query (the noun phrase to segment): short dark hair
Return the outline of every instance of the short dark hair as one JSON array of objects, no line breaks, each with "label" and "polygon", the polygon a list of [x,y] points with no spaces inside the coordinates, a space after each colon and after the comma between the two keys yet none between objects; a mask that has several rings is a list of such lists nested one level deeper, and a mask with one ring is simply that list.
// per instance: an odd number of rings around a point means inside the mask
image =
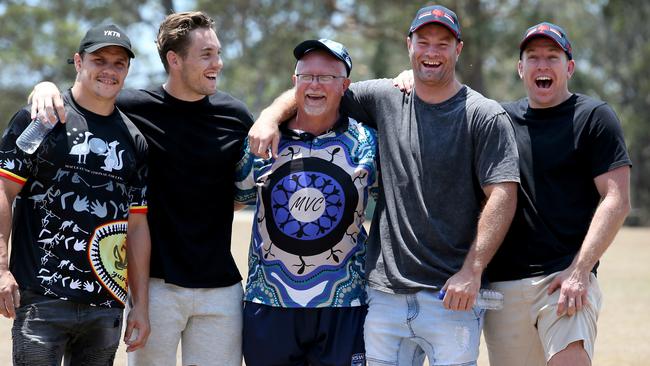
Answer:
[{"label": "short dark hair", "polygon": [[167,51],[172,51],[184,57],[191,42],[190,37],[190,32],[199,28],[208,28],[213,29],[214,24],[214,20],[202,12],[195,11],[189,12],[174,13],[167,16],[160,26],[156,42],[160,58],[166,71],[169,72],[169,65],[166,58]]}]

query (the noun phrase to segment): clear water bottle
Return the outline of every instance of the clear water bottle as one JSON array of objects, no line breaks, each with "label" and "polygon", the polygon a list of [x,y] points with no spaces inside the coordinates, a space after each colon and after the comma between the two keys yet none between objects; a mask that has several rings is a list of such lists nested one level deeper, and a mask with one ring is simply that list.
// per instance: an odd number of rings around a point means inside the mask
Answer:
[{"label": "clear water bottle", "polygon": [[[501,310],[503,307],[504,298],[503,294],[497,291],[488,289],[480,289],[476,301],[475,305],[481,309],[490,310]],[[438,294],[438,298],[442,300],[445,295],[445,291],[441,289]]]},{"label": "clear water bottle", "polygon": [[16,140],[16,145],[22,150],[28,154],[31,154],[35,152],[41,144],[47,134],[51,131],[55,124],[47,122],[42,122],[37,118],[31,122]]}]

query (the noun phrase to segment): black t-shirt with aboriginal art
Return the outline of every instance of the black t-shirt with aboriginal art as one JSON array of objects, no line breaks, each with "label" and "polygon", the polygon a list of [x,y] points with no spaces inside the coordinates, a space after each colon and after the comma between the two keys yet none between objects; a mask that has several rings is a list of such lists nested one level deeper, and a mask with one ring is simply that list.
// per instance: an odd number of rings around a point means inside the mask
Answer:
[{"label": "black t-shirt with aboriginal art", "polygon": [[129,213],[146,213],[145,161],[147,146],[145,139],[128,119],[117,109],[109,116],[97,115],[78,106],[68,90],[64,95],[67,120],[65,124],[57,124],[34,154],[29,155],[17,148],[15,141],[30,122],[30,108],[23,108],[14,115],[0,142],[0,176],[23,185],[14,206],[10,268],[21,289],[27,289],[52,297],[104,307],[123,307],[127,297],[126,246],[127,220]]}]

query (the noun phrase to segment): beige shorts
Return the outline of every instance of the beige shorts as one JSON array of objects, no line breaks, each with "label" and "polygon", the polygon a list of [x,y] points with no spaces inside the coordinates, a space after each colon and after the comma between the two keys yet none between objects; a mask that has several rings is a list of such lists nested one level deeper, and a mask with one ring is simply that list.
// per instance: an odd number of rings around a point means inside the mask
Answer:
[{"label": "beige shorts", "polygon": [[165,283],[163,279],[150,278],[149,289],[149,317],[151,328],[151,333],[144,347],[128,354],[128,364],[140,366],[177,366],[177,352],[179,341],[181,345],[182,365],[217,366],[242,366],[243,292],[241,283],[226,287],[214,288],[187,288]]},{"label": "beige shorts", "polygon": [[544,366],[550,358],[573,342],[582,340],[586,352],[592,360],[597,329],[597,320],[602,304],[602,295],[595,276],[591,274],[588,295],[589,304],[572,316],[557,316],[556,311],[560,290],[547,296],[547,288],[559,272],[545,277],[541,276],[521,280],[496,282],[490,287],[504,293],[504,309],[497,311],[491,310],[486,312],[484,332],[491,365],[508,366]]}]

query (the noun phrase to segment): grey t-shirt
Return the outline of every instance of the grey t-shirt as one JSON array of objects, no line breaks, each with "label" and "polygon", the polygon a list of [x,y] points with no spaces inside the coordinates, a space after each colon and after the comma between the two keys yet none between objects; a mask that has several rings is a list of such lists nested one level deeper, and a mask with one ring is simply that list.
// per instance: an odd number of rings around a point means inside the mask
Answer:
[{"label": "grey t-shirt", "polygon": [[511,121],[500,105],[466,86],[450,99],[440,104],[426,104],[413,93],[408,95],[395,88],[389,79],[353,83],[344,101],[344,111],[361,120],[375,122],[379,131],[380,191],[368,243],[367,266],[370,287],[384,291],[398,293],[407,293],[425,289],[440,289],[448,278],[459,271],[476,234],[477,223],[485,196],[481,188],[490,184],[505,182],[519,182],[518,157]]}]

